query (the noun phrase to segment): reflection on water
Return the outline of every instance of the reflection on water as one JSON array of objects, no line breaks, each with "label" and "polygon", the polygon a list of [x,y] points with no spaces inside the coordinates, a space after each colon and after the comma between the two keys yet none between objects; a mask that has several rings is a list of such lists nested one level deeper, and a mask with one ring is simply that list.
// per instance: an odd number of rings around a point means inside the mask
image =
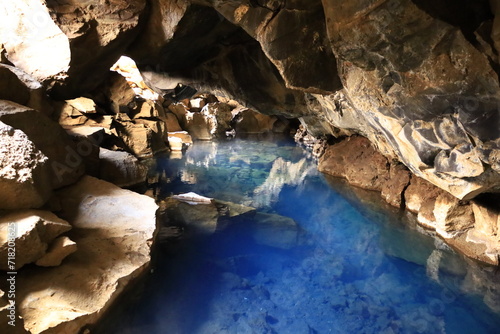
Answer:
[{"label": "reflection on water", "polygon": [[455,254],[441,241],[418,231],[411,217],[381,203],[377,194],[350,187],[338,179],[327,178],[317,173],[314,163],[307,159],[302,149],[280,142],[234,140],[222,143],[197,143],[182,159],[158,160],[158,166],[168,183],[163,184],[161,196],[190,191],[206,196],[252,206],[268,218],[275,214],[292,218],[303,230],[301,243],[289,250],[256,242],[247,224],[234,224],[205,238],[164,243],[154,259],[154,269],[142,291],[127,298],[132,299],[102,323],[98,333],[165,333],[169,334],[216,333],[499,333],[500,316],[491,310],[500,311],[498,276],[492,268],[483,268]]}]

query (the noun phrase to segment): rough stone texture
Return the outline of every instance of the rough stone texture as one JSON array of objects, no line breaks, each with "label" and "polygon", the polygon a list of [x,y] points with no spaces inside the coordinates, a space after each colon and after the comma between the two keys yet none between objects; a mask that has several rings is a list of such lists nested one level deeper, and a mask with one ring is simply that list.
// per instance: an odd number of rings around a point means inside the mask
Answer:
[{"label": "rough stone texture", "polygon": [[115,118],[116,126],[116,135],[123,140],[124,143],[127,150],[139,158],[149,158],[160,152],[166,151],[167,149],[165,142],[163,133],[156,132],[147,125],[134,123],[129,120],[122,121]]},{"label": "rough stone texture", "polygon": [[416,213],[420,211],[421,207],[427,202],[431,202],[434,203],[436,198],[440,195],[444,194],[444,191],[421,178],[412,175],[410,183],[404,194],[406,206],[408,210]]},{"label": "rough stone texture", "polygon": [[62,236],[57,238],[52,242],[47,251],[47,253],[35,262],[36,265],[44,267],[52,267],[59,266],[66,257],[71,254],[77,251],[77,246],[75,242],[70,239],[66,236]]},{"label": "rough stone texture", "polygon": [[[20,210],[5,214],[0,217],[0,270],[9,271],[15,271],[27,264],[37,261],[45,255],[49,244],[59,235],[70,230],[72,226],[67,222],[59,218],[51,212],[38,210]],[[11,268],[8,262],[8,243],[12,233],[15,237],[15,253],[14,266]]]},{"label": "rough stone texture", "polygon": [[320,159],[318,167],[319,170],[330,175],[344,177],[352,184],[365,189],[381,191],[383,185],[389,177],[389,164],[386,158],[379,153],[370,143],[366,138],[355,136],[327,148],[324,154]]},{"label": "rough stone texture", "polygon": [[336,62],[326,38],[324,10],[319,0],[298,0],[294,1],[268,1],[254,5],[245,1],[234,1],[228,2],[210,1],[213,5],[226,19],[243,28],[246,32],[260,43],[266,55],[278,69],[288,88],[297,88],[309,92],[333,92],[341,87],[337,72]]},{"label": "rough stone texture", "polygon": [[117,151],[112,151],[101,147],[99,151],[100,167],[99,177],[120,187],[125,187],[139,184],[145,182],[147,174],[147,170],[146,166],[142,165],[138,159],[129,153]]},{"label": "rough stone texture", "polygon": [[76,184],[61,190],[57,193],[62,209],[60,216],[69,221],[73,227],[70,237],[78,244],[78,250],[66,259],[60,266],[53,268],[28,268],[17,276],[19,314],[24,318],[24,326],[32,333],[78,333],[84,325],[94,323],[129,282],[145,271],[150,259],[150,246],[156,226],[155,214],[157,207],[152,198],[121,189],[105,181],[86,176]]},{"label": "rough stone texture", "polygon": [[409,1],[382,1],[358,0],[348,4],[335,0],[323,0],[327,21],[327,28],[332,48],[339,62],[339,71],[345,92],[353,108],[365,118],[368,126],[361,129],[372,142],[393,152],[417,175],[446,190],[459,198],[471,198],[482,192],[498,187],[498,175],[488,166],[493,163],[481,152],[487,147],[499,150],[494,141],[498,138],[498,116],[499,86],[497,77],[487,59],[467,41],[459,29],[432,17]]},{"label": "rough stone texture", "polygon": [[454,237],[465,232],[469,229],[474,226],[474,217],[472,207],[469,203],[463,203],[448,193],[445,193],[437,196],[433,212],[436,220],[436,231],[444,237],[449,238]]},{"label": "rough stone texture", "polygon": [[79,151],[75,144],[62,128],[42,113],[9,101],[0,100],[0,121],[24,132],[37,148],[48,158],[48,162],[51,182],[53,188],[58,188],[75,182],[84,172],[84,165],[80,156]]},{"label": "rough stone texture", "polygon": [[176,115],[173,113],[172,112],[168,112],[167,114],[166,112],[166,122],[165,120],[167,131],[170,132],[175,132],[182,131],[182,129],[180,125]]},{"label": "rough stone texture", "polygon": [[104,143],[105,135],[105,129],[101,127],[87,126],[74,126],[69,128],[65,129],[67,134],[72,138],[76,145],[78,151],[83,160],[85,167],[86,174],[97,177],[99,176],[100,163],[99,154],[99,146]]},{"label": "rough stone texture", "polygon": [[0,122],[0,209],[39,208],[49,199],[52,187],[51,186],[50,173],[48,163],[48,158],[41,152],[37,148],[25,133]]},{"label": "rough stone texture", "polygon": [[94,92],[94,98],[101,102],[103,104],[108,106],[108,110],[112,111],[114,114],[123,113],[127,113],[135,107],[136,94],[124,76],[114,71],[109,71],[107,78]]},{"label": "rough stone texture", "polygon": [[232,127],[231,124],[233,117],[230,106],[224,103],[214,102],[203,106],[201,113],[205,118],[207,122],[209,128],[210,133],[213,138],[226,138],[226,132],[231,130]]},{"label": "rough stone texture", "polygon": [[384,199],[390,204],[396,207],[401,207],[404,202],[404,194],[406,189],[410,183],[411,174],[406,167],[400,164],[391,164],[389,171],[389,177],[387,181],[382,185],[381,194]]}]

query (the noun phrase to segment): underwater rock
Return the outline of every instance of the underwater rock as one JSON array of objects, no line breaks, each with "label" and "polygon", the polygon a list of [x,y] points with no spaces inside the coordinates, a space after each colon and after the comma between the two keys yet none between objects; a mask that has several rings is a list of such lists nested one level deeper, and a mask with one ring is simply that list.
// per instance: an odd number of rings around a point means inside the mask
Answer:
[{"label": "underwater rock", "polygon": [[279,215],[273,214],[269,214],[257,212],[252,220],[251,224],[254,228],[251,233],[256,243],[272,247],[284,249],[289,249],[298,245],[299,241],[299,236],[301,229],[297,223],[293,219]]}]

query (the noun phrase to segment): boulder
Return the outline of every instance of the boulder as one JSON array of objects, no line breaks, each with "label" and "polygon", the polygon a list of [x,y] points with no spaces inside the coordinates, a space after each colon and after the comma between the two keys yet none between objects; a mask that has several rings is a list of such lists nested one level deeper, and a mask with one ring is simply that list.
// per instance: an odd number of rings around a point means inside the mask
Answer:
[{"label": "boulder", "polygon": [[323,172],[330,175],[344,177],[352,184],[365,189],[381,191],[384,184],[389,178],[389,164],[386,158],[375,149],[368,139],[358,136],[353,136],[337,144],[332,145],[326,149],[324,155],[320,158],[318,167],[319,171]]},{"label": "boulder", "polygon": [[66,257],[71,254],[77,251],[77,246],[75,242],[70,239],[66,236],[62,236],[55,239],[48,248],[47,253],[35,262],[36,265],[44,267],[52,267],[59,266]]},{"label": "boulder", "polygon": [[99,150],[99,156],[100,162],[99,177],[120,187],[126,187],[136,185],[145,182],[147,174],[147,168],[135,157],[129,153],[121,151],[113,151],[101,147]]},{"label": "boulder", "polygon": [[105,136],[105,129],[101,127],[87,126],[76,126],[65,129],[67,134],[72,138],[82,159],[85,166],[86,174],[93,176],[99,176],[100,163],[99,154],[99,146],[104,142]]},{"label": "boulder", "polygon": [[[97,87],[105,79],[110,68],[132,42],[138,30],[140,18],[147,4],[141,0],[127,1],[99,2],[90,7],[86,2],[62,1],[52,1],[42,2],[34,0],[23,0],[15,2],[2,4],[0,8],[0,16],[9,18],[0,30],[0,36],[9,61],[39,81],[52,88],[52,95],[56,95],[60,100],[76,97]],[[44,56],[48,49],[52,55],[49,60]]]},{"label": "boulder", "polygon": [[[51,212],[38,210],[20,210],[5,214],[0,217],[0,269],[6,271],[15,271],[27,264],[37,261],[45,255],[49,245],[57,236],[70,230],[71,226],[68,222],[59,218]],[[15,255],[12,262],[8,261],[11,245],[8,244],[15,238]]]},{"label": "boulder", "polygon": [[217,229],[219,216],[219,212],[216,205],[209,199],[206,201],[196,201],[195,197],[191,196],[190,198],[182,198],[176,199],[172,197],[162,201],[160,205],[161,215],[169,218],[169,224],[185,227],[188,233],[199,235],[209,235],[214,233]]},{"label": "boulder", "polygon": [[176,132],[168,132],[168,138],[169,146],[172,151],[180,151],[185,150],[190,147],[193,143],[193,141],[190,135],[185,131],[180,131]]},{"label": "boulder", "polygon": [[123,121],[115,120],[116,124],[116,133],[123,141],[127,150],[139,158],[149,158],[160,152],[166,151],[167,149],[165,142],[161,133],[156,132],[146,125],[144,124],[137,124],[130,121]]},{"label": "boulder", "polygon": [[32,333],[77,333],[85,326],[95,323],[130,282],[145,271],[150,260],[150,249],[156,227],[155,213],[158,207],[151,198],[118,187],[107,182],[85,175],[79,182],[57,192],[57,196],[61,203],[62,211],[58,214],[73,225],[71,237],[78,246],[78,250],[64,260],[60,266],[51,268],[28,268],[17,275],[17,297],[18,311],[24,320],[24,327]]},{"label": "boulder", "polygon": [[226,104],[218,102],[210,103],[205,105],[201,111],[201,114],[205,117],[209,131],[213,138],[226,138],[226,132],[231,131],[231,121],[233,117],[230,106]]},{"label": "boulder", "polygon": [[49,198],[52,190],[51,179],[51,175],[48,162],[48,158],[40,151],[24,132],[15,129],[1,122],[0,123],[0,163],[0,209],[7,209],[34,208],[41,207]]},{"label": "boulder", "polygon": [[412,176],[410,183],[406,190],[404,194],[406,208],[410,211],[418,213],[423,205],[427,202],[432,203],[432,208],[434,207],[434,203],[436,198],[440,195],[446,193],[441,189],[435,186],[429,182],[423,179],[416,176]]},{"label": "boulder", "polygon": [[13,102],[0,100],[0,121],[24,132],[28,137],[36,146],[48,159],[48,164],[50,168],[52,188],[59,188],[74,183],[84,172],[84,165],[79,150],[71,139],[59,125],[42,113],[20,105]]}]

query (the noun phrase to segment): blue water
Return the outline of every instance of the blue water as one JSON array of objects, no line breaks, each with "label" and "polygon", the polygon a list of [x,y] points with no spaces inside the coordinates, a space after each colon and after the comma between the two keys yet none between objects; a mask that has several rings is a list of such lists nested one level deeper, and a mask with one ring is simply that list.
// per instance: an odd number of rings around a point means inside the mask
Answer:
[{"label": "blue water", "polygon": [[[278,223],[276,231],[265,229],[247,220],[209,234],[158,241],[152,269],[141,289],[129,293],[99,327],[101,333],[163,333],[167,334],[252,333],[500,333],[500,303],[500,274],[493,268],[483,267],[454,253],[440,241],[417,227],[412,216],[381,203],[377,194],[353,188],[339,180],[325,177],[316,171],[316,165],[302,149],[285,140],[236,140],[218,143],[197,143],[180,158],[159,158],[154,170],[161,175],[159,198],[190,191],[206,196],[255,207],[259,213],[286,216],[297,222],[297,238],[290,238]],[[281,235],[275,242],[256,235]]]}]

